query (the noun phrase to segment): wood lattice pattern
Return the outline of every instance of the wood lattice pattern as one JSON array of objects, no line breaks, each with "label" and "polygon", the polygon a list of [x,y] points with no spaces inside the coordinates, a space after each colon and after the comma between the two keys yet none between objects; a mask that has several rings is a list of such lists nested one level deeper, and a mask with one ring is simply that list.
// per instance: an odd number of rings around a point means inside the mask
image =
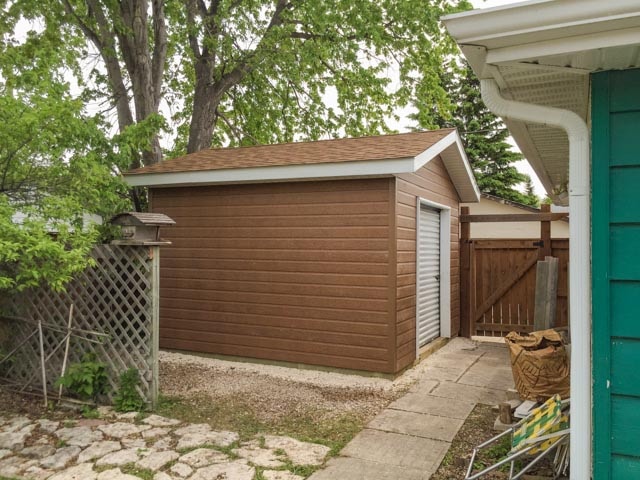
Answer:
[{"label": "wood lattice pattern", "polygon": [[[154,399],[154,362],[158,362],[154,347],[153,317],[154,313],[153,278],[153,251],[147,246],[101,245],[94,248],[91,254],[96,264],[88,268],[68,284],[64,292],[55,292],[47,288],[34,289],[16,294],[9,302],[13,315],[57,326],[61,331],[44,328],[44,343],[45,357],[52,355],[46,362],[47,383],[50,389],[60,376],[64,353],[64,345],[57,347],[65,340],[70,304],[74,305],[72,328],[106,333],[108,338],[82,334],[88,338],[97,339],[101,343],[91,343],[80,338],[71,337],[68,363],[79,362],[86,352],[96,352],[98,360],[108,365],[111,397],[117,390],[119,375],[128,368],[135,368],[140,372],[141,383],[140,394],[151,403]],[[4,376],[11,381],[23,385],[31,380],[30,386],[42,388],[38,335],[36,334],[17,352],[16,357],[5,370]],[[15,321],[12,326],[11,344],[16,345],[36,329],[38,325]]]}]

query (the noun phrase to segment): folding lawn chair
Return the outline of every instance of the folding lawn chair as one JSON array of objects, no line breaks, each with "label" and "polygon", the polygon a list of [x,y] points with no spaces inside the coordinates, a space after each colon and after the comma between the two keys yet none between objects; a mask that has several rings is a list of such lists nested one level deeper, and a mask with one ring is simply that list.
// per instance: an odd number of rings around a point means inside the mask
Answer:
[{"label": "folding lawn chair", "polygon": [[[555,452],[553,464],[554,478],[566,474],[569,461],[568,450],[570,429],[569,428],[569,400],[562,401],[559,395],[555,395],[534,410],[525,418],[509,429],[474,448],[466,475],[465,480],[475,480],[492,471],[510,463],[508,479],[513,480],[518,479],[544,458]],[[505,458],[477,472],[473,472],[478,454],[481,450],[492,445],[507,435],[511,435],[511,449]],[[527,456],[533,456],[530,462],[515,474],[516,461]]]}]

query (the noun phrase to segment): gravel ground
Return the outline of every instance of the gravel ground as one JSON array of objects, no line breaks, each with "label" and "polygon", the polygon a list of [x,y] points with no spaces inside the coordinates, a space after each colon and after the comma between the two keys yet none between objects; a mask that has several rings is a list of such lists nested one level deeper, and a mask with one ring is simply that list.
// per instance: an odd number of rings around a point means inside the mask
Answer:
[{"label": "gravel ground", "polygon": [[163,395],[185,399],[205,396],[213,400],[242,399],[262,421],[277,421],[289,416],[303,413],[313,407],[316,417],[330,418],[345,414],[354,414],[363,419],[371,418],[405,390],[409,384],[378,378],[256,364],[234,362],[176,353],[160,352],[160,384]]}]

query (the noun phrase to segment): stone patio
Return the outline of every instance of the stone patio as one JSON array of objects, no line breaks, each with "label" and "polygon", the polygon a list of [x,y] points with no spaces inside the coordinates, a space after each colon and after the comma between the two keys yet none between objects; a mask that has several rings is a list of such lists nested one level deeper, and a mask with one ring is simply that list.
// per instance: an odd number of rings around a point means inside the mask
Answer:
[{"label": "stone patio", "polygon": [[[329,451],[328,447],[281,436],[265,435],[244,441],[234,432],[213,430],[208,424],[186,424],[178,420],[152,415],[141,418],[136,414],[115,414],[110,408],[101,408],[101,418],[63,422],[19,416],[0,416],[0,477],[43,480],[138,480],[141,476],[158,480],[254,480],[258,472],[266,480],[303,480],[302,476],[292,473],[297,466],[324,464]],[[328,461],[325,468],[308,477],[313,480],[427,480],[436,471],[456,434],[477,403],[495,404],[505,400],[505,391],[513,386],[508,353],[503,345],[473,342],[466,339],[455,339],[424,361],[410,373],[418,379],[408,392],[377,415],[343,450],[339,456]]]},{"label": "stone patio", "polygon": [[254,480],[258,466],[267,480],[302,480],[301,476],[293,474],[288,468],[305,465],[322,465],[330,449],[326,446],[303,442],[288,437],[265,435],[242,443],[237,433],[213,430],[208,424],[184,424],[177,420],[151,415],[139,420],[135,414],[116,415],[108,408],[102,408],[102,419],[62,422],[16,416],[0,418],[0,477],[42,480],[140,480],[128,471],[155,480],[209,480],[214,479],[237,480]]},{"label": "stone patio", "polygon": [[508,351],[502,344],[479,343],[457,337],[418,366],[421,371],[417,382],[408,393],[391,404],[371,421],[342,451],[340,456],[329,460],[325,468],[311,475],[310,480],[428,480],[438,468],[452,441],[468,415],[478,403],[494,405],[506,400],[506,390],[513,387],[513,382]]}]

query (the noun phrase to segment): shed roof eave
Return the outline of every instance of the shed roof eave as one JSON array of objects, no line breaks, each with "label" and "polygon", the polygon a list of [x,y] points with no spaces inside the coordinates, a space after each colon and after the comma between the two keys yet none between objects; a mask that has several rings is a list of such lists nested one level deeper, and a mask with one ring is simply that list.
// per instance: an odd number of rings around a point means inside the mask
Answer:
[{"label": "shed roof eave", "polygon": [[124,179],[130,186],[151,187],[176,187],[247,183],[301,181],[355,178],[388,177],[405,173],[413,173],[437,156],[441,156],[462,201],[469,202],[478,202],[480,193],[457,131],[453,131],[420,154],[415,157],[397,158],[393,159],[275,166],[160,173],[125,174]]}]

